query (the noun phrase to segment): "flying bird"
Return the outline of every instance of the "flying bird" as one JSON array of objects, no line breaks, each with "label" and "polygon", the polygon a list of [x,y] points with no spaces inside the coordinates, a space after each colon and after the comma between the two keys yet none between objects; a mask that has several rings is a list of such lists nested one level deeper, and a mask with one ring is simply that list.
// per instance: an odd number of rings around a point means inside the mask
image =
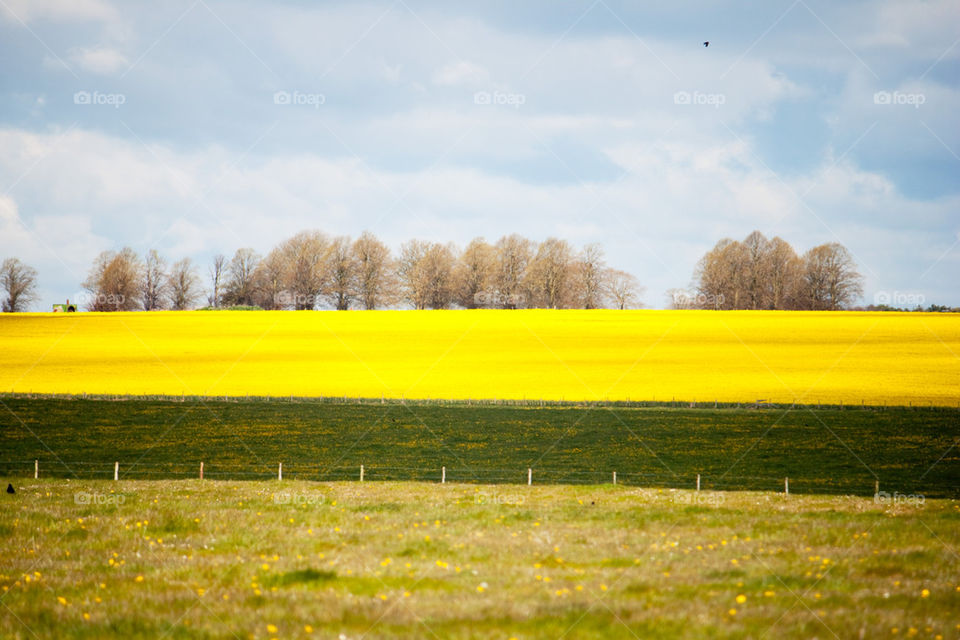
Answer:
[{"label": "flying bird", "polygon": [[708,47],[710,43],[709,41],[705,41],[702,43],[704,47]]}]

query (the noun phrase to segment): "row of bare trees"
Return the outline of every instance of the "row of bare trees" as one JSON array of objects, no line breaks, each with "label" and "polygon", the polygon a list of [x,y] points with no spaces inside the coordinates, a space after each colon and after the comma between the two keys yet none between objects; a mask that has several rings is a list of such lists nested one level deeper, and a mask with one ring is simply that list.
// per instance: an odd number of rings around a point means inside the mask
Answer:
[{"label": "row of bare trees", "polygon": [[193,308],[203,296],[202,282],[191,259],[185,258],[170,265],[156,250],[150,250],[143,260],[130,248],[125,248],[118,252],[104,251],[97,257],[87,279],[83,284],[86,294],[81,303],[91,311],[119,311],[172,309],[181,310]]},{"label": "row of bare trees", "polygon": [[778,237],[768,239],[757,230],[741,241],[723,239],[699,261],[694,274],[695,294],[673,291],[670,302],[675,307],[691,307],[717,309],[759,309],[834,310],[848,308],[863,294],[863,279],[850,252],[839,243],[829,243],[812,248],[800,257],[789,243]]},{"label": "row of bare trees", "polygon": [[344,237],[330,238],[317,231],[304,231],[281,243],[263,258],[250,249],[239,249],[231,259],[217,255],[211,268],[211,306],[251,305],[269,309],[309,309],[324,306],[340,310],[385,308],[405,305],[418,309],[497,307],[592,308],[606,307],[627,308],[639,306],[641,289],[633,275],[607,268],[601,247],[592,244],[577,252],[568,242],[552,238],[538,244],[517,235],[505,236],[493,245],[478,237],[462,251],[452,244],[414,240],[403,243],[396,258],[385,244],[367,231],[354,240]]},{"label": "row of bare trees", "polygon": [[[409,306],[417,309],[470,308],[633,308],[639,306],[642,289],[633,275],[607,267],[601,246],[592,244],[577,250],[564,240],[550,238],[538,243],[515,234],[502,237],[493,245],[478,237],[461,250],[452,244],[412,240],[402,244],[398,257],[369,231],[354,240],[347,237],[329,237],[318,231],[303,231],[277,245],[264,258],[248,247],[237,250],[231,259],[218,254],[209,269],[210,289],[205,290],[195,265],[189,257],[170,264],[153,249],[142,259],[130,248],[99,254],[84,285],[86,292],[80,304],[93,311],[117,311],[195,308],[204,298],[211,307],[249,306],[270,309],[371,309]],[[724,238],[698,262],[694,276],[694,291],[670,290],[669,302],[674,308],[830,310],[848,308],[863,294],[863,280],[849,251],[837,242],[814,247],[801,256],[781,237],[769,239],[756,230],[741,242]],[[0,265],[0,290],[5,294],[1,304],[4,312],[27,310],[37,298],[36,270],[13,257]]]},{"label": "row of bare trees", "polygon": [[[607,267],[601,246],[592,244],[578,251],[566,241],[553,238],[537,243],[517,235],[504,236],[493,245],[478,237],[461,251],[455,245],[414,240],[403,243],[396,258],[387,246],[368,231],[356,238],[330,237],[318,231],[303,231],[284,241],[263,257],[250,248],[241,248],[230,258],[218,254],[210,264],[207,302],[212,308],[246,306],[268,309],[371,309],[407,306],[417,309],[472,308],[632,308],[640,306],[641,288],[633,275]],[[183,309],[194,307],[204,294],[197,269],[188,258],[170,265],[154,250],[141,260],[129,247],[117,252],[104,252],[98,257],[84,285],[88,297],[83,301],[90,310]]]}]

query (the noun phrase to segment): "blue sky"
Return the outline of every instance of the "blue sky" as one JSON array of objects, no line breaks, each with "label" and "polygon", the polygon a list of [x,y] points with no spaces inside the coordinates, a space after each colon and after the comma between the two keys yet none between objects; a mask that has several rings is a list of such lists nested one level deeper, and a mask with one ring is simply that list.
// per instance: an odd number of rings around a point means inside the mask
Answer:
[{"label": "blue sky", "polygon": [[514,2],[454,3],[417,1],[328,3],[194,0],[148,3],[95,0],[0,0],[0,257],[18,256],[41,271],[42,308],[76,294],[96,254],[105,249],[159,250],[172,261],[189,255],[204,267],[213,254],[250,246],[261,252],[303,228],[354,236],[369,228],[395,249],[409,238],[465,243],[515,232],[539,240],[556,235],[578,245],[600,242],[610,265],[633,272],[646,287],[645,304],[661,308],[667,288],[689,286],[695,262],[722,237],[744,238],[753,229],[786,238],[800,252],[823,242],[840,241],[852,251],[866,279],[866,304],[882,296],[960,306],[960,302],[960,2],[781,2],[749,3]]}]

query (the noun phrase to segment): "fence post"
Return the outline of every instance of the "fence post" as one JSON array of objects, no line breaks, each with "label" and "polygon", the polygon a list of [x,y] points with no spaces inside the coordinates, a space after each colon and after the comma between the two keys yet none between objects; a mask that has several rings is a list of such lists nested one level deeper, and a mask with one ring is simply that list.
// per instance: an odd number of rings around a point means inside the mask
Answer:
[{"label": "fence post", "polygon": [[613,481],[613,485],[616,485],[617,483],[617,472],[615,471],[613,471],[612,476]]},{"label": "fence post", "polygon": [[201,461],[200,466],[200,477],[199,475],[200,480],[203,480],[204,476],[204,465],[203,461]]},{"label": "fence post", "polygon": [[37,479],[38,479],[38,460],[35,460],[35,473],[34,478]]},{"label": "fence post", "polygon": [[114,471],[114,481],[118,481],[118,480],[119,461],[115,462]]},{"label": "fence post", "polygon": [[875,496],[878,495],[879,495],[879,480],[876,480],[875,483]]},{"label": "fence post", "polygon": [[785,477],[785,494],[788,495],[789,495],[789,478],[787,477]]},{"label": "fence post", "polygon": [[280,462],[278,468],[278,481],[282,481],[282,462]]},{"label": "fence post", "polygon": [[700,492],[701,482],[701,478],[700,474],[697,474],[696,483],[696,491]]},{"label": "fence post", "polygon": [[444,465],[442,468],[442,476],[441,483],[444,484],[445,484],[446,473],[446,469]]},{"label": "fence post", "polygon": [[528,485],[532,485],[532,468],[528,468]]},{"label": "fence post", "polygon": [[364,480],[364,465],[361,464],[360,467],[360,482],[363,482]]}]

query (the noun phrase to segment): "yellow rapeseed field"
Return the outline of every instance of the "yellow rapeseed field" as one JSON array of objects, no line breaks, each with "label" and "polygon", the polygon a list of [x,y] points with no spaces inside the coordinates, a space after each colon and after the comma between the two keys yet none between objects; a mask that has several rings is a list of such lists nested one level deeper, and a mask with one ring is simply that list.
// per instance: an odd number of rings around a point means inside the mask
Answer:
[{"label": "yellow rapeseed field", "polygon": [[608,400],[756,401],[817,403],[957,405],[960,400],[960,315],[919,313],[481,310],[477,311],[273,312],[172,312],[96,314],[3,314],[0,318],[0,391],[56,393],[319,396],[441,398]]}]

